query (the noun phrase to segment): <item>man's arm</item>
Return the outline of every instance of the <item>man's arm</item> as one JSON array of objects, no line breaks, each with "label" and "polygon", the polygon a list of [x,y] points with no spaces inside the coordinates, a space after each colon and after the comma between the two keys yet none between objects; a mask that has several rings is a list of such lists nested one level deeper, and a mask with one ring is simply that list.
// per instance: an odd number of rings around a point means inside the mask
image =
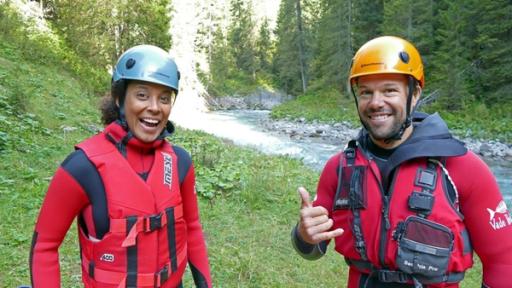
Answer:
[{"label": "man's arm", "polygon": [[475,251],[481,259],[483,268],[483,287],[497,288],[510,286],[509,280],[512,273],[512,219],[501,194],[495,178],[487,165],[474,153],[470,152],[463,156],[448,159],[446,166],[458,190],[461,211],[464,216],[464,222],[468,230]]},{"label": "man's arm", "polygon": [[343,229],[336,229],[331,231],[333,224],[331,217],[330,210],[332,205],[337,183],[336,168],[339,162],[339,154],[331,158],[327,163],[323,171],[319,181],[316,200],[311,204],[309,193],[302,186],[298,189],[301,199],[300,219],[297,225],[293,228],[291,237],[294,248],[303,258],[310,260],[316,260],[324,255],[328,244],[331,239],[340,235],[343,233]]}]

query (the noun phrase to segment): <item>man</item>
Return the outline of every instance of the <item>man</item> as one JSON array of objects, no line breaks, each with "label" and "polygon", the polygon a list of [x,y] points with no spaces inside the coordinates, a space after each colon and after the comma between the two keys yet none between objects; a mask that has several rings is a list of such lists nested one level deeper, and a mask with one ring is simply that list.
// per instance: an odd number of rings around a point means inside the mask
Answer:
[{"label": "man", "polygon": [[371,40],[361,47],[354,57],[349,80],[363,128],[356,139],[349,142],[346,149],[329,159],[320,177],[315,201],[311,204],[308,192],[302,187],[298,189],[302,200],[299,222],[292,232],[292,241],[298,253],[307,259],[314,260],[323,256],[331,239],[335,242],[335,250],[344,256],[350,267],[347,287],[458,287],[465,271],[472,266],[473,248],[481,259],[483,270],[483,287],[510,287],[509,281],[512,270],[512,220],[494,177],[486,164],[451,135],[446,125],[437,113],[432,115],[414,112],[424,86],[423,66],[419,53],[412,44],[400,38],[386,36]]}]

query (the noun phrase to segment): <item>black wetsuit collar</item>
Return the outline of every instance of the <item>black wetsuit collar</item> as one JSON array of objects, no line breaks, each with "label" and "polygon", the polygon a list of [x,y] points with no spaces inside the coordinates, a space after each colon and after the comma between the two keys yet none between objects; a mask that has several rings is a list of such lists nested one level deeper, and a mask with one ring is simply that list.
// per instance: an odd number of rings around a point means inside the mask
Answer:
[{"label": "black wetsuit collar", "polygon": [[[412,159],[424,157],[440,157],[459,156],[468,153],[464,143],[454,138],[448,129],[447,125],[437,113],[430,115],[424,113],[416,112],[413,116],[413,124],[414,130],[410,137],[404,142],[393,150],[388,158],[385,167],[381,173],[383,178],[387,178],[394,169],[402,163]],[[362,148],[366,151],[374,154],[378,150],[370,149],[371,145],[375,145],[371,141],[367,131],[363,129],[360,133],[357,140]]]}]

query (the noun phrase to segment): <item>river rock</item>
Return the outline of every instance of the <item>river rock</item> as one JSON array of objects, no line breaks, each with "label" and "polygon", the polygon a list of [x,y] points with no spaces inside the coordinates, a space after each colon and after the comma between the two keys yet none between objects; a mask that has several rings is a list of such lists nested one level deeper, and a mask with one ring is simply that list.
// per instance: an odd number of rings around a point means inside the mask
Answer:
[{"label": "river rock", "polygon": [[[269,118],[262,120],[261,124],[267,131],[277,131],[294,139],[308,139],[306,138],[316,139],[320,138],[328,143],[340,145],[340,149],[351,139],[355,138],[358,134],[359,128],[353,128],[351,124],[345,121],[327,124],[325,123],[320,123],[316,121],[308,122],[303,117],[296,120],[280,119],[282,120],[273,120]],[[512,145],[493,140],[485,141],[469,138],[459,139],[465,143],[467,148],[480,156],[497,160],[512,161]]]}]

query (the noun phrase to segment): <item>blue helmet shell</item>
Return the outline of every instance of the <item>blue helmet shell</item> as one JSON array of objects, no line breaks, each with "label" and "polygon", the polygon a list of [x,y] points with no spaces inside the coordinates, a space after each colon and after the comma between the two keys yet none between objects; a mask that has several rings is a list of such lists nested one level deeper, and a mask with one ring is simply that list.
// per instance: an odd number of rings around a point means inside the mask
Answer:
[{"label": "blue helmet shell", "polygon": [[179,76],[179,72],[176,64],[167,52],[160,48],[152,45],[139,45],[131,48],[124,52],[120,57],[113,72],[112,81],[116,82],[120,80],[135,80],[148,82],[162,85],[178,91]]}]

